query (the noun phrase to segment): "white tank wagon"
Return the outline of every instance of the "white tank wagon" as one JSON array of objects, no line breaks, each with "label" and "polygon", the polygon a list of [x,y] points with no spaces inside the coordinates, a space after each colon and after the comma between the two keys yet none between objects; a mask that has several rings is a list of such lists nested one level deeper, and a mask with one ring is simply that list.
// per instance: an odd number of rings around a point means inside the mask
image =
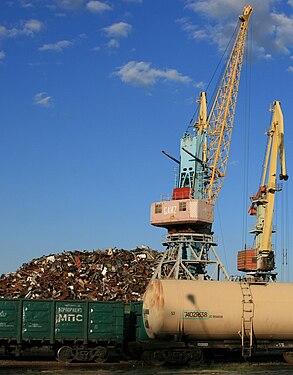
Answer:
[{"label": "white tank wagon", "polygon": [[186,346],[204,350],[212,350],[216,348],[236,350],[241,350],[244,357],[249,357],[257,351],[282,350],[285,360],[292,362],[293,348],[293,284],[285,283],[262,282],[253,283],[243,282],[174,280],[152,280],[145,291],[143,306],[143,315],[146,332],[151,339],[167,341],[171,339],[175,342],[185,342]]}]

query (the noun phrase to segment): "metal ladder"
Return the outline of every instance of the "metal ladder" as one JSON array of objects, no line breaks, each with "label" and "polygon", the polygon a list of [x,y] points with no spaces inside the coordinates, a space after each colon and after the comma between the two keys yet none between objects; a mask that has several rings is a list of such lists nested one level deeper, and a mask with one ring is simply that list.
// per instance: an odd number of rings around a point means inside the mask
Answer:
[{"label": "metal ladder", "polygon": [[253,329],[254,305],[251,292],[250,285],[248,282],[240,281],[240,285],[242,293],[242,324],[240,336],[241,336],[242,352],[242,356],[245,358],[251,357],[254,349],[255,339]]}]

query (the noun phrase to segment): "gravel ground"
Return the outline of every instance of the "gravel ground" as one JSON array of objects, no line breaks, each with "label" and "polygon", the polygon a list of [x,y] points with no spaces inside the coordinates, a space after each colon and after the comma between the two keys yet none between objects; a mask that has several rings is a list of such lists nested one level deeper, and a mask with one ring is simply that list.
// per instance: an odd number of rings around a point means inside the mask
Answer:
[{"label": "gravel ground", "polygon": [[178,367],[154,367],[152,368],[143,366],[140,362],[126,362],[103,364],[75,364],[63,365],[54,361],[22,361],[0,360],[0,374],[15,375],[23,374],[28,375],[95,375],[146,375],[187,375],[206,374],[210,375],[217,374],[233,375],[244,374],[275,375],[291,375],[293,372],[293,367],[283,362],[278,362],[242,363],[233,362],[231,363],[214,363],[203,365],[198,368]]}]

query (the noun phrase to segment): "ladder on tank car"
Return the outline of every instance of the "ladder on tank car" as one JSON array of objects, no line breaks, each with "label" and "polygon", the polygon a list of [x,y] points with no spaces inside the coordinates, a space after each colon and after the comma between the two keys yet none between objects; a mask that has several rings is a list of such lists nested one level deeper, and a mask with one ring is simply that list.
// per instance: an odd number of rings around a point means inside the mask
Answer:
[{"label": "ladder on tank car", "polygon": [[255,338],[253,328],[254,306],[249,282],[240,281],[240,285],[242,293],[242,325],[240,334],[241,338],[242,352],[242,356],[245,358],[252,357],[253,351],[255,344]]}]

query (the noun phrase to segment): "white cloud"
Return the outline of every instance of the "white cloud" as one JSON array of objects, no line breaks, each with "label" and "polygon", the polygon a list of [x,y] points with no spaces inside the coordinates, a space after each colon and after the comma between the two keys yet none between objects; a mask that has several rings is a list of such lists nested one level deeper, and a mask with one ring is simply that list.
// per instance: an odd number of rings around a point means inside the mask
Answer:
[{"label": "white cloud", "polygon": [[33,6],[33,4],[31,2],[21,1],[20,6],[22,8],[32,8]]},{"label": "white cloud", "polygon": [[104,30],[106,33],[108,37],[112,37],[117,38],[122,37],[127,38],[132,29],[132,27],[130,24],[123,22],[117,22],[119,23],[115,23],[109,26],[104,28]]},{"label": "white cloud", "polygon": [[272,55],[266,52],[265,48],[263,47],[257,47],[258,55],[260,59],[263,59],[268,61],[273,59]]},{"label": "white cloud", "polygon": [[181,24],[182,30],[186,32],[189,38],[193,39],[197,41],[207,41],[211,43],[217,44],[220,50],[224,50],[235,28],[235,24],[227,21],[225,24],[217,23],[219,24],[214,24],[210,21],[204,25],[193,24],[190,19],[186,18],[177,20],[177,23]]},{"label": "white cloud", "polygon": [[101,50],[101,47],[99,46],[97,46],[91,49],[96,52],[97,52]]},{"label": "white cloud", "polygon": [[203,89],[206,87],[206,83],[202,81],[201,81],[195,84],[195,86],[196,88]]},{"label": "white cloud", "polygon": [[6,53],[2,50],[0,50],[0,61],[4,59],[6,55]]},{"label": "white cloud", "polygon": [[30,36],[32,36],[36,33],[40,32],[43,28],[43,24],[42,22],[35,19],[31,19],[31,20],[26,21],[22,30],[23,34]]},{"label": "white cloud", "polygon": [[[218,19],[229,18],[232,12],[237,14],[241,8],[241,1],[229,0],[219,0],[215,1],[211,0],[188,0],[186,3],[186,8],[194,11],[195,12],[199,12],[210,18],[220,18]],[[240,2],[240,7],[239,5]]]},{"label": "white cloud", "polygon": [[150,86],[156,84],[159,80],[175,82],[184,83],[188,83],[192,80],[188,76],[184,76],[175,69],[169,69],[163,70],[155,69],[151,67],[151,63],[131,61],[126,64],[118,69],[118,70],[115,74],[120,77],[123,82],[139,86]]},{"label": "white cloud", "polygon": [[287,72],[293,73],[293,66],[289,66],[287,70],[289,71]]},{"label": "white cloud", "polygon": [[73,45],[73,42],[67,40],[63,40],[55,43],[49,44],[44,44],[38,49],[41,51],[47,51],[62,52],[64,49],[69,47]]},{"label": "white cloud", "polygon": [[143,3],[143,0],[124,0],[124,2],[132,3],[136,3],[141,4]]},{"label": "white cloud", "polygon": [[32,37],[43,29],[44,25],[41,21],[35,19],[31,19],[26,21],[21,25],[22,26],[7,28],[6,26],[0,25],[0,38],[12,38],[17,37],[23,35]]},{"label": "white cloud", "polygon": [[88,10],[94,13],[101,13],[108,10],[111,10],[112,8],[111,6],[103,2],[95,0],[92,0],[88,2],[86,6]]},{"label": "white cloud", "polygon": [[178,19],[176,22],[180,24],[181,24],[181,26],[182,30],[188,33],[189,37],[196,40],[209,40],[209,37],[205,29],[200,29],[202,28],[198,25],[196,25],[192,24],[188,18],[181,18],[183,19]]},{"label": "white cloud", "polygon": [[273,29],[271,33],[274,38],[273,42],[276,50],[280,52],[285,54],[289,54],[289,48],[293,46],[293,19],[292,15],[290,16],[283,14],[271,13],[271,17],[273,24]]},{"label": "white cloud", "polygon": [[7,37],[8,31],[6,27],[1,25],[0,26],[0,37],[3,38]]},{"label": "white cloud", "polygon": [[[274,53],[289,54],[293,46],[293,14],[283,14],[282,1],[276,0],[265,1],[261,0],[252,0],[251,2],[254,9],[250,22],[254,25],[261,25],[261,27],[253,27],[253,37],[254,50],[259,53],[259,57],[268,60],[272,59]],[[185,7],[201,16],[204,19],[209,21],[202,25],[192,23],[189,19],[184,19],[178,20],[181,24],[184,31],[192,38],[196,40],[206,40],[218,45],[219,49],[224,49],[228,42],[234,30],[238,16],[243,11],[243,7],[247,4],[247,0],[186,0]],[[293,5],[293,0],[288,0],[288,4]]]},{"label": "white cloud", "polygon": [[82,6],[83,0],[57,0],[57,5],[62,8],[70,10],[76,10]]},{"label": "white cloud", "polygon": [[33,102],[36,106],[37,105],[44,107],[49,107],[53,105],[53,99],[50,95],[49,97],[46,92],[42,92],[35,94],[35,96],[33,98]]},{"label": "white cloud", "polygon": [[119,48],[120,46],[119,41],[115,39],[111,39],[108,43],[107,46],[110,48]]},{"label": "white cloud", "polygon": [[87,34],[85,33],[81,33],[79,34],[77,39],[80,40],[87,39]]},{"label": "white cloud", "polygon": [[268,61],[273,59],[272,55],[268,53],[267,53],[262,57],[263,59]]}]

